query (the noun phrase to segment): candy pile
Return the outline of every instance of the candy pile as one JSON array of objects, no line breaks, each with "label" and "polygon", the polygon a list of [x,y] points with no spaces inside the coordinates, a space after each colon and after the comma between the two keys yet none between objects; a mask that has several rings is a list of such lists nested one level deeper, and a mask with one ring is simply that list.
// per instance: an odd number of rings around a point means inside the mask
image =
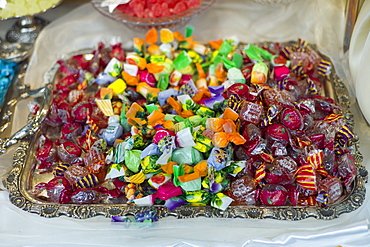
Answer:
[{"label": "candy pile", "polygon": [[152,28],[144,38],[133,38],[133,52],[124,51],[119,44],[108,46],[100,43],[92,56],[82,54],[59,62],[61,78],[55,85],[54,97],[48,114],[42,125],[36,152],[36,172],[40,174],[54,174],[53,180],[35,185],[35,195],[50,202],[83,204],[98,203],[123,203],[139,205],[164,205],[171,210],[183,204],[195,206],[208,205],[224,210],[230,205],[316,205],[325,206],[335,202],[350,191],[356,174],[355,162],[346,144],[355,136],[340,113],[340,107],[329,98],[320,95],[322,83],[330,72],[331,64],[323,59],[302,40],[295,44],[283,44],[275,43],[265,47],[250,44],[243,46],[234,39],[211,41],[206,44],[195,41],[191,30],[188,26],[184,35],[164,28],[158,32]]},{"label": "candy pile", "polygon": [[6,94],[11,83],[14,77],[16,69],[17,69],[17,63],[4,61],[5,60],[0,60],[0,104],[1,106],[3,102]]},{"label": "candy pile", "polygon": [[34,15],[34,14],[42,12],[52,7],[61,1],[59,0],[51,0],[47,1],[43,0],[7,0],[5,1],[0,1],[0,19],[3,19],[18,16]]},{"label": "candy pile", "polygon": [[180,0],[130,0],[129,3],[117,5],[117,10],[125,14],[130,16],[134,16],[142,18],[165,17],[183,12],[188,9],[196,7],[201,4],[201,0],[188,0],[184,1]]}]

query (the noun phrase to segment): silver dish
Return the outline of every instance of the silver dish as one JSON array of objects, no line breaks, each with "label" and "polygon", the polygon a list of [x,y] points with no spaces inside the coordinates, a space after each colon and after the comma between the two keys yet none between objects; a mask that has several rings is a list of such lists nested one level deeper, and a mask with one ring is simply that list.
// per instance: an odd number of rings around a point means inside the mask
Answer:
[{"label": "silver dish", "polygon": [[[112,203],[79,205],[75,204],[60,204],[47,202],[37,198],[31,192],[34,185],[49,178],[43,178],[34,172],[34,160],[35,144],[37,140],[40,123],[45,116],[45,110],[51,102],[51,89],[57,77],[58,64],[56,64],[45,75],[46,85],[32,95],[38,100],[42,99],[41,111],[37,115],[30,118],[27,126],[18,132],[11,138],[3,139],[1,143],[3,150],[14,143],[21,142],[20,146],[14,154],[13,163],[13,168],[5,179],[4,184],[8,190],[11,203],[25,211],[45,217],[54,217],[65,216],[82,219],[88,218],[100,215],[107,217],[120,216],[133,216],[147,210],[156,209],[160,218],[171,216],[179,219],[184,218],[204,217],[213,218],[233,218],[256,219],[299,220],[310,218],[329,220],[337,218],[344,213],[349,213],[359,208],[365,200],[365,184],[368,178],[368,172],[362,164],[363,157],[359,151],[359,141],[357,137],[351,141],[350,150],[355,159],[358,174],[355,179],[352,190],[336,202],[326,207],[312,206],[230,206],[224,211],[208,206],[195,207],[191,206],[181,206],[172,211],[162,206],[155,206],[151,207]],[[352,128],[354,124],[354,118],[350,111],[350,103],[347,88],[333,70],[324,83],[324,94],[333,97],[343,110],[340,114],[343,114]],[[258,45],[267,46],[272,43],[263,43]]]}]

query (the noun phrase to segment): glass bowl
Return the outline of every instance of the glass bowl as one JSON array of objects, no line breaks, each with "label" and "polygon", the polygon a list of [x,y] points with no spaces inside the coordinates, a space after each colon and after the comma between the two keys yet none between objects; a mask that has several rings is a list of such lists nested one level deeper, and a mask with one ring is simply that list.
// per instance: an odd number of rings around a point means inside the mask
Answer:
[{"label": "glass bowl", "polygon": [[102,14],[110,18],[123,23],[129,28],[135,31],[145,32],[150,29],[153,28],[159,29],[164,28],[168,28],[173,30],[178,29],[186,25],[195,16],[200,14],[206,10],[213,5],[216,0],[202,0],[200,5],[196,7],[188,9],[183,12],[176,14],[164,17],[146,18],[135,17],[127,15],[116,9],[111,13],[109,12],[108,7],[101,7],[102,0],[92,0],[91,2],[96,10]]},{"label": "glass bowl", "polygon": [[252,0],[252,1],[264,4],[288,4],[297,0]]}]

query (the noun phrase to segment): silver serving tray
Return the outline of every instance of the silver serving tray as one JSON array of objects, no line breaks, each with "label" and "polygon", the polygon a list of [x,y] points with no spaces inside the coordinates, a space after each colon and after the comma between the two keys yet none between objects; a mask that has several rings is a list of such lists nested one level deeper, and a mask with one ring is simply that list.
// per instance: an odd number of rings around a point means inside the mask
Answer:
[{"label": "silver serving tray", "polygon": [[[358,138],[351,140],[350,151],[354,157],[358,173],[353,184],[353,189],[336,202],[326,207],[312,206],[230,206],[224,211],[208,206],[181,206],[172,211],[163,206],[139,206],[123,204],[86,204],[82,205],[72,204],[60,204],[47,202],[35,197],[32,193],[33,186],[39,182],[43,182],[39,175],[34,173],[34,162],[35,144],[39,135],[40,122],[44,119],[52,97],[51,90],[57,78],[58,65],[56,63],[44,76],[45,84],[40,89],[30,92],[25,96],[33,96],[41,105],[41,109],[37,115],[29,118],[27,125],[11,137],[0,140],[0,150],[6,153],[6,148],[18,142],[21,142],[13,157],[13,168],[3,182],[8,191],[11,203],[25,211],[45,217],[54,217],[65,216],[82,219],[101,215],[106,217],[121,216],[133,216],[141,212],[155,208],[160,218],[170,216],[177,218],[192,218],[197,217],[220,218],[270,219],[285,220],[299,220],[310,218],[323,219],[327,220],[336,218],[345,213],[349,213],[357,209],[363,204],[365,197],[365,184],[368,178],[368,172],[362,164],[363,157],[359,151],[359,142]],[[343,108],[342,113],[352,129],[354,124],[354,118],[350,111],[350,102],[347,89],[334,70],[326,79],[323,86],[323,94],[332,98]],[[267,42],[258,44],[266,46],[272,43]],[[84,53],[81,51],[69,56]],[[310,46],[311,49],[317,50],[314,46]],[[14,91],[8,94],[16,94]]]}]

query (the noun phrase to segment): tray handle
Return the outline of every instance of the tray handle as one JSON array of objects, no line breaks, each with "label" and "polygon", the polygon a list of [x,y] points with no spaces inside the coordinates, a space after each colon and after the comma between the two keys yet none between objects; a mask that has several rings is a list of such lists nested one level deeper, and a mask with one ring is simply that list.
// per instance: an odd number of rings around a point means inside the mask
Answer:
[{"label": "tray handle", "polygon": [[[11,136],[12,137],[0,139],[0,155],[6,153],[7,149],[11,146],[18,143],[18,142],[26,137],[34,134],[39,128],[41,123],[44,119],[48,111],[48,99],[51,99],[52,92],[51,85],[45,85],[45,86],[35,90],[31,90],[28,88],[25,89],[25,92],[21,93],[17,99],[12,99],[7,105],[8,107],[13,106],[20,100],[32,97],[32,98],[43,97],[40,103],[40,108],[37,113],[37,114],[32,116],[28,119],[27,124]],[[11,121],[11,117],[8,117],[7,122],[3,126],[8,127]]]}]

